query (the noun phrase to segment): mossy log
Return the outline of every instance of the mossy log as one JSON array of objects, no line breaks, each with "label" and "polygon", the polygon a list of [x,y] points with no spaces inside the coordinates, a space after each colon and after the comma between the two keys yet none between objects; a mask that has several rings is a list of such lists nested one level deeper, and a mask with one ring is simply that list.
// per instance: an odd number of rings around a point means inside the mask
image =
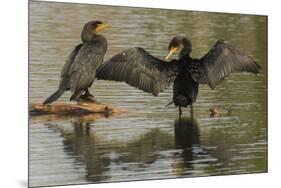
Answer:
[{"label": "mossy log", "polygon": [[30,114],[33,115],[53,114],[62,115],[83,115],[95,113],[111,114],[116,113],[124,113],[128,111],[124,109],[115,108],[104,104],[89,102],[91,103],[82,102],[84,103],[80,102],[76,104],[68,103],[56,103],[45,105],[41,103],[34,103],[30,105]]}]

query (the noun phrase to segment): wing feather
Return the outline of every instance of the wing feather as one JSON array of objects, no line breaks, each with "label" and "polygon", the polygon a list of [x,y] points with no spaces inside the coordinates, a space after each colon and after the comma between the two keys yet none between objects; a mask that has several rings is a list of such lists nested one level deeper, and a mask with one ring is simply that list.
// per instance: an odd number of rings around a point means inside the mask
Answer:
[{"label": "wing feather", "polygon": [[119,81],[123,81],[130,85],[149,93],[151,93],[156,96],[173,82],[178,72],[178,67],[177,63],[172,63],[161,60],[149,54],[148,52],[141,48],[131,48],[120,53],[114,56],[107,61],[102,65],[101,65],[97,71],[97,77],[98,79]]},{"label": "wing feather", "polygon": [[64,65],[62,70],[61,71],[61,77],[62,77],[68,73],[70,68],[74,61],[80,49],[83,44],[80,44],[78,45],[74,48],[72,52],[68,57]]},{"label": "wing feather", "polygon": [[102,62],[103,60],[103,53],[98,53],[98,52],[93,46],[83,44],[81,47],[75,58],[74,63],[72,63],[67,73],[69,75],[70,79],[69,83],[70,87],[70,90],[73,92],[77,90],[78,89],[84,89],[90,86],[93,82],[95,78],[97,69]]},{"label": "wing feather", "polygon": [[244,54],[234,47],[232,45],[228,44],[221,40],[218,40],[208,53],[195,63],[199,63],[199,74],[195,74],[191,72],[193,78],[201,83],[210,85],[209,86],[213,89],[224,79],[232,73],[243,72],[243,71],[250,72],[255,74],[259,73],[261,67],[250,57]]}]

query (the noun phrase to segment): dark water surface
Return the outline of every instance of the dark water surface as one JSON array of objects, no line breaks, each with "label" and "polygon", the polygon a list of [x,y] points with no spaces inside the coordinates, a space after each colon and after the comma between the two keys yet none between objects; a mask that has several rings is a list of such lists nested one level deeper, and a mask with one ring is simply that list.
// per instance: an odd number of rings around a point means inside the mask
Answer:
[{"label": "dark water surface", "polygon": [[[200,86],[197,102],[194,106],[195,119],[193,123],[189,118],[189,109],[185,109],[182,122],[177,121],[178,113],[174,107],[164,108],[167,103],[171,101],[172,93],[171,87],[157,97],[140,91],[123,83],[100,81],[96,81],[91,89],[98,101],[118,107],[129,109],[134,112],[118,117],[102,118],[95,116],[73,117],[68,116],[64,117],[51,115],[30,117],[29,134],[29,164],[30,186],[68,184],[165,178],[187,177],[266,172],[267,166],[267,18],[263,16],[257,16],[178,11],[88,5],[34,2],[30,2],[30,37],[29,92],[30,102],[41,102],[58,87],[60,71],[67,57],[75,45],[80,43],[80,32],[84,23],[90,20],[101,20],[112,24],[112,28],[105,30],[102,34],[107,38],[109,46],[105,59],[128,48],[139,46],[144,48],[157,57],[162,58],[167,54],[168,44],[174,35],[185,34],[191,39],[193,46],[192,57],[202,57],[211,47],[220,38],[228,41],[255,59],[262,67],[262,73],[257,76],[250,74],[235,74],[223,82],[213,91],[204,85]],[[214,118],[209,118],[209,108],[216,106],[222,111],[222,116]],[[71,94],[67,92],[58,100],[67,102]],[[225,110],[231,108],[231,113]]]}]

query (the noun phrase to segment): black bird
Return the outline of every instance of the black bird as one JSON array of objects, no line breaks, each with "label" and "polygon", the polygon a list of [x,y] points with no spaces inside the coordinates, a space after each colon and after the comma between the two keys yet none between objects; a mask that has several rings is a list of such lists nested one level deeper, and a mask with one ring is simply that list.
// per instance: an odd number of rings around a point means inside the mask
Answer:
[{"label": "black bird", "polygon": [[[47,104],[51,103],[59,98],[65,91],[69,90],[73,93],[69,101],[77,100],[81,97],[86,98],[92,96],[88,89],[93,83],[96,77],[96,71],[98,67],[102,64],[104,56],[107,50],[107,40],[101,35],[96,34],[105,28],[109,26],[109,24],[105,24],[100,21],[90,21],[84,25],[83,29],[81,33],[81,37],[82,43],[76,46],[72,52],[69,56],[61,72],[61,78],[58,90],[55,92],[44,101],[43,104]],[[83,92],[85,94],[82,96]]]},{"label": "black bird", "polygon": [[193,115],[193,109],[192,105],[196,100],[199,84],[208,84],[213,89],[226,77],[232,73],[245,71],[257,74],[261,68],[253,59],[239,51],[231,45],[221,40],[218,40],[208,53],[200,59],[193,59],[190,55],[192,48],[191,42],[187,37],[177,36],[172,39],[169,45],[169,53],[165,59],[167,60],[170,56],[180,48],[179,59],[168,62],[159,59],[149,54],[148,52],[141,48],[133,48],[126,50],[121,53],[114,56],[103,64],[97,71],[97,78],[107,80],[124,81],[129,84],[146,92],[152,93],[155,97],[156,96],[174,81],[173,88],[173,103],[179,107],[179,117],[181,117],[182,111],[181,107],[187,107],[189,104],[191,108],[191,115]]}]

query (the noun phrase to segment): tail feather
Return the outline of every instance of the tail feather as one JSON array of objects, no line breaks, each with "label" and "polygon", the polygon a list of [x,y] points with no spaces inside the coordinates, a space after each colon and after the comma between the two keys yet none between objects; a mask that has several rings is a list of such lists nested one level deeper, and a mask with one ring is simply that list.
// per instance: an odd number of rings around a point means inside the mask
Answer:
[{"label": "tail feather", "polygon": [[192,100],[183,95],[180,94],[176,96],[173,100],[176,106],[181,106],[186,107],[187,105],[191,104],[192,101],[190,101]]},{"label": "tail feather", "polygon": [[44,104],[49,104],[53,102],[59,98],[65,91],[66,90],[59,89],[55,92],[44,101],[43,104],[46,105]]}]

